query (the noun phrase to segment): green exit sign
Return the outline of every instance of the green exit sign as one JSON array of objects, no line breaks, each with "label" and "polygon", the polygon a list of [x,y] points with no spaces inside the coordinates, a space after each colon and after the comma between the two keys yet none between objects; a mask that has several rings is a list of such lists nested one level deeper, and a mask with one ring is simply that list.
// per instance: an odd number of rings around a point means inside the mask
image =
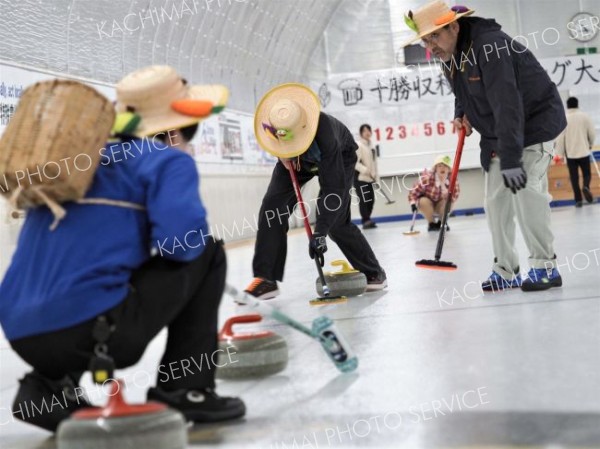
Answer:
[{"label": "green exit sign", "polygon": [[589,54],[597,54],[597,47],[591,47],[587,48],[579,47],[581,48],[577,48],[577,53],[578,55]]}]

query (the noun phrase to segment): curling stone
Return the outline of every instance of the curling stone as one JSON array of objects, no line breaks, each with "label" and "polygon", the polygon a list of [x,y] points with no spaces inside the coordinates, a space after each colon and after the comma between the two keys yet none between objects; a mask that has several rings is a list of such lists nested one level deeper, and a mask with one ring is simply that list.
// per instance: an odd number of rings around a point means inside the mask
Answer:
[{"label": "curling stone", "polygon": [[[367,280],[364,274],[354,269],[344,260],[335,260],[330,265],[341,267],[341,271],[324,273],[325,280],[330,290],[332,296],[345,296],[349,297],[363,294],[367,287]],[[323,292],[321,279],[317,277],[316,284],[316,290],[319,295],[323,297]]]},{"label": "curling stone", "polygon": [[106,407],[102,408],[88,408],[76,412],[68,419],[62,422],[57,430],[58,449],[125,449],[133,448],[156,449],[187,449],[188,439],[185,420],[182,414],[169,408],[163,404],[152,402],[146,404],[130,405],[125,402],[121,392],[123,385],[121,381],[114,381],[111,386],[112,392]]},{"label": "curling stone", "polygon": [[266,331],[247,333],[234,333],[233,326],[237,324],[258,322],[262,321],[262,316],[257,314],[232,317],[227,321],[219,335],[219,358],[216,376],[221,379],[242,379],[263,377],[275,374],[285,369],[288,361],[288,351],[287,344],[284,338],[270,331]]}]

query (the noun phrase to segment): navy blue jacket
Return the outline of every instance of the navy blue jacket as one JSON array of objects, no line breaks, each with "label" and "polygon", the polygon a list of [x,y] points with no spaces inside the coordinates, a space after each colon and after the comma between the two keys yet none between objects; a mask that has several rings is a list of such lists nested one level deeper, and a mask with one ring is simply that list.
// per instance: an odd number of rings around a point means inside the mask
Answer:
[{"label": "navy blue jacket", "polygon": [[531,52],[517,41],[501,31],[501,26],[492,19],[472,17],[459,19],[459,32],[457,50],[453,58],[443,64],[443,70],[453,89],[456,98],[455,107],[455,118],[465,115],[481,136],[481,165],[487,172],[493,152],[499,156],[502,170],[520,166],[524,147],[555,139],[566,126],[565,112],[556,86]]},{"label": "navy blue jacket", "polygon": [[300,156],[301,167],[310,172],[317,171],[320,185],[320,192],[317,204],[318,214],[314,231],[326,236],[329,231],[346,213],[346,209],[340,206],[343,199],[348,199],[349,189],[353,186],[347,184],[348,172],[354,173],[357,158],[356,151],[359,147],[352,134],[344,124],[332,116],[321,112],[317,132],[313,143],[307,152]]}]

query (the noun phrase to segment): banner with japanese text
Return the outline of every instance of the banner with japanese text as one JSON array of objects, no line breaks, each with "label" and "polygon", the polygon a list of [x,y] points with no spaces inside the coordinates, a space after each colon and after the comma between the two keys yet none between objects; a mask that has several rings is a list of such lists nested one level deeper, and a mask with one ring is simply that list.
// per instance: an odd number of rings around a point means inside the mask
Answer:
[{"label": "banner with japanese text", "polygon": [[[310,85],[318,94],[324,111],[342,120],[356,136],[361,123],[369,123],[374,131],[374,140],[380,147],[380,164],[383,175],[411,172],[429,165],[438,154],[454,154],[457,138],[451,123],[454,110],[454,98],[449,84],[436,64],[430,63],[411,69],[405,68],[349,74],[335,75],[324,81],[315,82]],[[583,55],[544,59],[540,62],[560,91],[600,91],[600,55]],[[479,137],[475,132],[466,142],[461,168],[479,168]]]}]

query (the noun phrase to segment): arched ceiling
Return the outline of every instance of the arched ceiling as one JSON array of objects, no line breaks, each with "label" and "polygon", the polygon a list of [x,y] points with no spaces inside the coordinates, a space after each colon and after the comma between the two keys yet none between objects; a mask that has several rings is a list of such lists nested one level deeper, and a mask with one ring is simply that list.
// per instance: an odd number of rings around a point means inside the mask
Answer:
[{"label": "arched ceiling", "polygon": [[[232,90],[230,107],[251,112],[260,98],[270,87],[283,82],[323,79],[332,74],[387,69],[402,65],[403,55],[401,45],[411,33],[404,23],[403,16],[407,10],[417,8],[427,0],[0,0],[0,61],[111,83],[137,68],[153,64],[170,64],[192,83],[223,83]],[[542,31],[545,27],[557,27],[565,37],[557,45],[532,48],[539,58],[575,53],[577,43],[567,38],[566,23],[579,11],[596,12],[600,10],[600,0],[504,0],[447,0],[451,4],[466,4],[476,10],[478,15],[496,18],[510,35]]]},{"label": "arched ceiling", "polygon": [[114,83],[127,73],[143,66],[154,64],[168,64],[176,67],[183,76],[193,83],[222,83],[232,88],[231,108],[250,111],[264,92],[277,83],[305,80],[306,66],[331,17],[342,0],[0,0],[0,60],[74,76]]}]

